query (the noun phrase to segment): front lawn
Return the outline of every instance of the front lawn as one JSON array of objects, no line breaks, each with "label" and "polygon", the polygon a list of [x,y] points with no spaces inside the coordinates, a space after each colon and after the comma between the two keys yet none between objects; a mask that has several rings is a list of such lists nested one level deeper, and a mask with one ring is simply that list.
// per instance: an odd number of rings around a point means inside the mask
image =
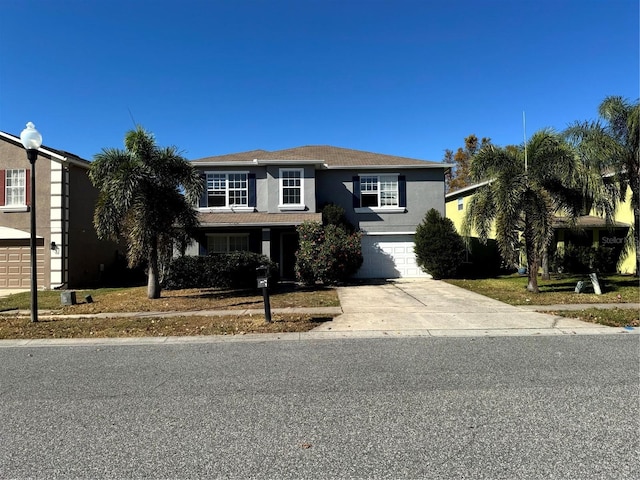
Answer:
[{"label": "front lawn", "polygon": [[[596,295],[593,291],[588,275],[580,276],[552,276],[551,280],[538,280],[540,291],[539,295],[526,291],[527,277],[518,275],[508,275],[494,278],[480,279],[457,279],[445,280],[449,283],[504,302],[513,305],[548,305],[571,304],[620,303],[635,303],[640,302],[640,290],[638,277],[617,275],[599,278],[600,284],[603,291],[602,295]],[[587,287],[587,293],[575,293],[575,288],[578,281],[583,281]]]},{"label": "front lawn", "polygon": [[[49,310],[57,314],[86,314],[124,312],[155,312],[217,310],[262,309],[264,304],[261,290],[254,289],[242,290],[192,289],[180,290],[163,290],[160,299],[147,299],[145,286],[132,288],[108,288],[76,291],[77,305],[61,306],[61,291],[38,291],[38,306],[40,310]],[[340,306],[336,289],[322,287],[306,288],[293,285],[282,285],[270,292],[270,303],[272,308]],[[25,292],[0,298],[0,311],[13,310],[26,310],[30,308],[30,292]],[[93,303],[87,303],[85,296],[91,296]]]},{"label": "front lawn", "polygon": [[[540,294],[533,294],[526,291],[527,277],[516,275],[508,275],[495,278],[466,280],[455,279],[445,280],[449,283],[504,302],[513,305],[531,305],[540,306],[540,311],[549,311],[544,306],[555,305],[584,304],[620,304],[640,302],[640,290],[638,277],[618,275],[598,278],[603,292],[600,296],[594,293],[588,276],[554,276],[550,281],[539,280]],[[606,309],[590,308],[579,310],[565,310],[554,308],[553,314],[616,327],[640,326],[640,314],[637,308],[610,308]],[[581,280],[588,286],[587,293],[575,293],[576,283]]]},{"label": "front lawn", "polygon": [[[61,291],[38,291],[39,322],[31,324],[29,315],[17,315],[13,310],[28,310],[30,306],[30,293],[26,292],[0,298],[0,310],[5,312],[0,318],[0,339],[72,338],[214,335],[260,333],[303,332],[315,328],[319,323],[332,320],[332,315],[315,315],[291,313],[273,313],[271,323],[265,323],[263,298],[260,290],[223,291],[210,289],[199,289],[163,291],[160,299],[151,300],[146,297],[146,287],[76,291],[78,304],[70,306],[61,306]],[[337,292],[332,288],[306,288],[284,285],[270,293],[271,308],[304,307],[339,307]],[[79,318],[57,317],[57,315],[79,314],[118,313],[125,312],[188,312],[175,318],[167,316],[100,318],[93,317]],[[208,316],[188,313],[204,310],[236,310],[238,315]],[[263,313],[245,314],[243,310],[258,310]],[[89,294],[94,302],[89,303],[84,299]]]}]

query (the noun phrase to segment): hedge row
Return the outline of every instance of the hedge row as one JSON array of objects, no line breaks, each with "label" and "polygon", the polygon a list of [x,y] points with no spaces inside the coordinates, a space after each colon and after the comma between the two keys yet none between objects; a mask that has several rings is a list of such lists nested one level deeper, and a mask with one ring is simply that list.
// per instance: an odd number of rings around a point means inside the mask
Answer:
[{"label": "hedge row", "polygon": [[205,256],[185,256],[172,259],[168,272],[163,281],[163,288],[170,290],[192,288],[212,288],[229,289],[256,288],[257,267],[266,266],[273,281],[277,281],[278,273],[278,264],[263,255],[245,251]]}]

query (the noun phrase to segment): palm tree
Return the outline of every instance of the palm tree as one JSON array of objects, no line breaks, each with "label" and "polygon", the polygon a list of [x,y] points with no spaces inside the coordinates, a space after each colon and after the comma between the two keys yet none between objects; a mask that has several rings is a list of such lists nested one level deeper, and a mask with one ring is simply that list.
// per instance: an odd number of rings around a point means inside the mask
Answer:
[{"label": "palm tree", "polygon": [[173,247],[174,242],[184,238],[184,233],[191,234],[198,225],[197,211],[193,208],[203,189],[202,179],[188,161],[179,154],[175,147],[160,147],[156,145],[153,135],[137,125],[135,129],[126,133],[125,140],[125,149],[106,148],[94,156],[89,175],[92,182],[100,191],[94,214],[94,225],[100,238],[116,239],[123,236],[127,245],[127,257],[130,268],[146,262],[148,273],[148,299],[160,298],[159,256]]},{"label": "palm tree", "polygon": [[591,122],[576,122],[564,132],[575,145],[587,163],[598,169],[603,174],[612,174],[614,182],[612,186],[613,197],[616,205],[625,200],[628,188],[631,192],[631,207],[633,211],[633,223],[624,246],[624,252],[628,254],[635,245],[636,261],[636,275],[640,274],[640,240],[638,234],[638,226],[640,222],[640,102],[633,104],[619,96],[607,96],[599,106],[600,120]]},{"label": "palm tree", "polygon": [[471,199],[463,222],[462,233],[467,239],[475,229],[481,242],[486,242],[494,226],[496,239],[501,255],[506,262],[514,265],[519,262],[519,246],[523,240],[528,269],[528,291],[539,293],[537,278],[541,257],[548,247],[553,237],[553,218],[560,213],[574,223],[581,210],[583,197],[590,194],[598,198],[604,195],[601,176],[585,167],[569,144],[557,132],[547,129],[535,133],[526,145],[501,148],[493,145],[484,146],[474,158],[471,167],[471,174],[474,181],[490,180],[487,184],[479,188]]}]

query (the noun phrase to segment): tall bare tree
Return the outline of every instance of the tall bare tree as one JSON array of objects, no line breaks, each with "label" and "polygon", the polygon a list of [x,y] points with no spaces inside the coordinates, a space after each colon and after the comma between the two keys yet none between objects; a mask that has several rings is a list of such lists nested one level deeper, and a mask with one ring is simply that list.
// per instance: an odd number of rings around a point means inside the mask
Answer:
[{"label": "tall bare tree", "polygon": [[474,156],[481,148],[490,144],[491,142],[490,138],[483,137],[480,141],[474,133],[464,139],[464,147],[459,147],[455,153],[451,150],[445,150],[445,154],[443,162],[456,164],[447,180],[447,187],[450,192],[463,188],[472,184],[470,173],[471,163]]}]

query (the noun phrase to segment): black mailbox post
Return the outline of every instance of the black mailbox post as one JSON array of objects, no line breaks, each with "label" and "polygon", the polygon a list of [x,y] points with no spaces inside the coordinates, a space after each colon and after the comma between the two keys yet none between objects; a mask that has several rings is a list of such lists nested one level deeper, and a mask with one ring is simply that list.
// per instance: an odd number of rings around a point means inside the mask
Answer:
[{"label": "black mailbox post", "polygon": [[264,303],[265,317],[266,322],[269,323],[271,322],[271,315],[270,302],[268,288],[268,268],[265,266],[260,266],[256,268],[257,274],[257,287],[262,289]]}]

